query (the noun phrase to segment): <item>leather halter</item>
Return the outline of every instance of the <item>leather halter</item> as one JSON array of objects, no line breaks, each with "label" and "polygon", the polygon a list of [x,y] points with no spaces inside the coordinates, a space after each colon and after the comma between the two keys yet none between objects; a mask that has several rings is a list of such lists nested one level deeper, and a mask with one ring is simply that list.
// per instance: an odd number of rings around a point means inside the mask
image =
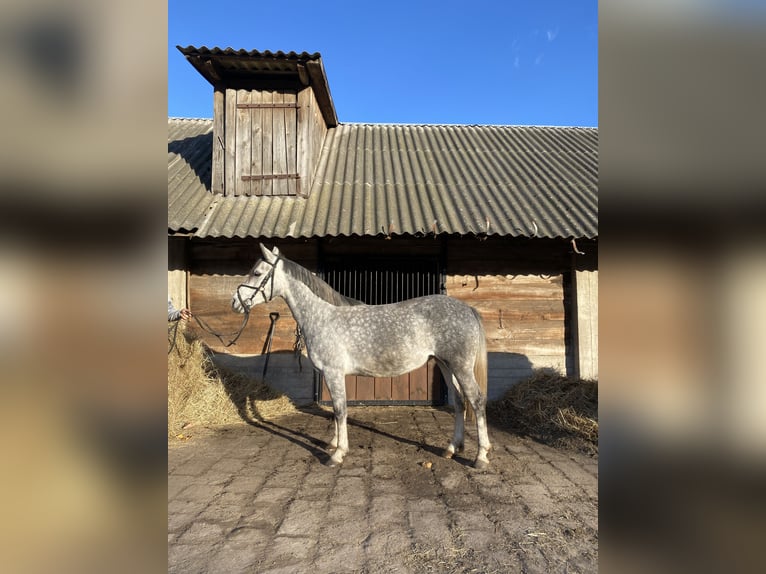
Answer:
[{"label": "leather halter", "polygon": [[[243,308],[244,309],[249,312],[252,306],[254,297],[260,292],[264,290],[266,283],[270,281],[270,294],[266,301],[269,302],[273,299],[273,290],[274,272],[280,257],[278,255],[277,258],[273,264],[271,264],[266,261],[267,264],[271,265],[271,269],[267,273],[265,277],[258,286],[254,286],[243,283],[238,286],[236,291],[238,299]],[[240,289],[244,287],[253,291],[248,298],[243,298]]]}]

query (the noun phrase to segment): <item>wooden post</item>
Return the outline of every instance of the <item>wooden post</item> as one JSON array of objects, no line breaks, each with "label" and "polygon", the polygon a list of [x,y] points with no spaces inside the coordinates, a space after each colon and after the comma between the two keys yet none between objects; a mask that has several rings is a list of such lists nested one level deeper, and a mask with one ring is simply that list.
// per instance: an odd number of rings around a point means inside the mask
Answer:
[{"label": "wooden post", "polygon": [[575,361],[578,376],[585,379],[598,379],[598,271],[581,271],[573,270],[573,283],[576,324],[574,329],[576,354]]}]

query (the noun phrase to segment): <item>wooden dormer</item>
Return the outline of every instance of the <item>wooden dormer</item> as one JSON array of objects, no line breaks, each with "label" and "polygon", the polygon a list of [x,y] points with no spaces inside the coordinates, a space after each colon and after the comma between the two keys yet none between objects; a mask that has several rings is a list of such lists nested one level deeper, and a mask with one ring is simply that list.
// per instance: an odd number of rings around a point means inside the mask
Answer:
[{"label": "wooden dormer", "polygon": [[337,126],[338,122],[320,54],[246,51],[233,49],[178,47],[179,51],[214,87],[212,180],[212,192],[228,197],[243,196],[308,196],[324,136],[329,128]]}]

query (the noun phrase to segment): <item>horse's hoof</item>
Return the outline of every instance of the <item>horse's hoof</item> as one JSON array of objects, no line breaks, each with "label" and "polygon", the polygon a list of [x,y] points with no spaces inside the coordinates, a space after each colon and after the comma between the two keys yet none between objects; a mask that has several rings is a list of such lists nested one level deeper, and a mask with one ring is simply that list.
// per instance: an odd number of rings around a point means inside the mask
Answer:
[{"label": "horse's hoof", "polygon": [[331,456],[327,461],[325,464],[329,467],[335,467],[342,464],[343,460],[342,458],[336,458],[335,456]]},{"label": "horse's hoof", "polygon": [[333,468],[337,466],[339,464],[331,457],[324,461],[324,465],[329,468]]},{"label": "horse's hoof", "polygon": [[486,470],[489,466],[489,462],[484,460],[481,460],[477,459],[474,463],[474,468],[478,470]]},{"label": "horse's hoof", "polygon": [[442,457],[446,459],[450,459],[452,458],[454,453],[450,450],[448,449],[444,449],[442,453]]}]

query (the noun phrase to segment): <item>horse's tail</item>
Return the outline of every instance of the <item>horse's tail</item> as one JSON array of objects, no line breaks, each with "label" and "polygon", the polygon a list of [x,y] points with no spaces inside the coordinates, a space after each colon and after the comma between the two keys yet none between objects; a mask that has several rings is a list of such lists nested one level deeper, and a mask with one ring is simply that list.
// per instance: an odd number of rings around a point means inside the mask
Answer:
[{"label": "horse's tail", "polygon": [[[487,356],[486,337],[481,316],[477,310],[472,307],[472,311],[477,321],[479,328],[479,346],[476,354],[474,366],[474,375],[482,394],[482,400],[486,402],[487,391],[488,369]],[[466,416],[469,421],[474,419],[474,411],[468,403],[466,406]]]}]

